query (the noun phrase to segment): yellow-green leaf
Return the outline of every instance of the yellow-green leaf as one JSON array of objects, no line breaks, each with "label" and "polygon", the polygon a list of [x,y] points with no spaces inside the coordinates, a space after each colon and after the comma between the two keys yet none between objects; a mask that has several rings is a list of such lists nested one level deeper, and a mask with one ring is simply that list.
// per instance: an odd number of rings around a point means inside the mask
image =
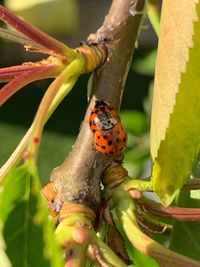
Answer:
[{"label": "yellow-green leaf", "polygon": [[[5,252],[6,247],[5,244],[4,240],[3,239],[1,231],[0,234],[0,259],[1,267],[11,267],[11,264]],[[0,228],[1,230],[1,226],[0,224]]]},{"label": "yellow-green leaf", "polygon": [[14,267],[34,267],[38,266],[47,267],[59,267],[63,266],[60,250],[54,237],[54,231],[52,223],[48,220],[48,213],[43,200],[40,194],[39,180],[37,174],[35,165],[29,163],[13,169],[9,174],[6,179],[3,191],[0,201],[0,218],[3,223],[2,233],[5,241],[7,250],[6,251],[10,260]]},{"label": "yellow-green leaf", "polygon": [[200,11],[200,5],[199,1],[192,0],[170,1],[165,0],[163,3],[161,19],[161,28],[156,70],[152,117],[151,134],[151,152],[154,163],[152,178],[154,189],[161,201],[165,206],[169,205],[180,190],[187,177],[191,170],[191,165],[200,148],[200,89],[199,91],[200,79],[199,65],[200,59],[200,23],[199,19]]}]

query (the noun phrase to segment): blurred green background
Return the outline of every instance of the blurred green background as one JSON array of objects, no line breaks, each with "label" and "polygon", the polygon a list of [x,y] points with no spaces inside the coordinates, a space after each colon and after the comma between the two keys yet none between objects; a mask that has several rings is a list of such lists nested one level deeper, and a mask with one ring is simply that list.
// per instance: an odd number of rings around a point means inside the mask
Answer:
[{"label": "blurred green background", "polygon": [[[121,114],[122,120],[128,130],[129,140],[125,155],[125,167],[129,170],[129,174],[135,177],[148,176],[150,167],[149,152],[149,133],[152,87],[156,52],[157,38],[146,18],[143,23],[143,28],[135,51],[131,68],[128,77],[121,108]],[[89,0],[83,1],[79,0],[33,0],[25,1],[8,0],[0,2],[36,26],[72,47],[78,46],[80,41],[85,41],[89,33],[95,32],[102,23],[112,1],[104,0]],[[45,127],[39,158],[39,171],[43,182],[47,182],[52,169],[62,163],[64,159],[71,149],[77,135],[87,107],[87,89],[88,75],[82,75],[71,92],[62,103],[53,115]],[[51,80],[35,82],[19,91],[1,108],[0,115],[0,166],[4,163],[25,133],[30,125],[42,97]],[[1,57],[0,58],[0,67],[4,67],[19,64],[26,61],[38,60],[39,56],[32,53],[25,53],[24,49],[19,45],[4,40],[0,40]]]}]

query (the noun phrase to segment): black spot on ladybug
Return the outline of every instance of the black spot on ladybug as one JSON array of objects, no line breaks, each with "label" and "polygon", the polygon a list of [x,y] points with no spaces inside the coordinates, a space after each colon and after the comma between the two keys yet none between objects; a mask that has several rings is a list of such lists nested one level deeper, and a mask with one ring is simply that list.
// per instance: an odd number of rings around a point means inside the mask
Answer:
[{"label": "black spot on ladybug", "polygon": [[105,155],[108,155],[108,153],[105,153]]},{"label": "black spot on ladybug", "polygon": [[110,140],[108,142],[109,147],[110,146],[111,146],[113,142]]},{"label": "black spot on ladybug", "polygon": [[121,141],[121,139],[117,137],[116,140],[117,143],[120,143]]},{"label": "black spot on ladybug", "polygon": [[91,120],[89,123],[90,127],[92,124]]},{"label": "black spot on ladybug", "polygon": [[97,138],[100,139],[100,135],[98,135]]},{"label": "black spot on ladybug", "polygon": [[106,146],[101,146],[101,148],[105,150],[106,148]]},{"label": "black spot on ladybug", "polygon": [[126,142],[126,137],[124,137],[123,140],[123,142]]},{"label": "black spot on ladybug", "polygon": [[95,145],[98,146],[100,145],[96,142]]},{"label": "black spot on ladybug", "polygon": [[106,134],[105,136],[104,134],[103,137],[106,141],[107,137]]},{"label": "black spot on ladybug", "polygon": [[94,134],[96,130],[93,129],[92,131]]}]

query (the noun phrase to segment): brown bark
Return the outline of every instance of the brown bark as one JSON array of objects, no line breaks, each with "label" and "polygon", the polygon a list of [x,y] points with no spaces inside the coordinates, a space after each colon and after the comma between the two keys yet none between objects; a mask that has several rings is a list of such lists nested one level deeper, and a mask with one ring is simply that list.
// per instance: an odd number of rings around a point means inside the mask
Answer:
[{"label": "brown bark", "polygon": [[96,211],[100,203],[100,180],[103,172],[115,159],[110,159],[95,151],[93,145],[93,134],[90,130],[88,120],[91,108],[93,107],[96,99],[102,99],[108,102],[117,108],[119,108],[127,75],[130,65],[135,42],[137,38],[142,16],[141,14],[131,15],[130,11],[131,7],[137,4],[136,11],[143,11],[145,0],[114,0],[102,26],[95,34],[91,34],[88,39],[88,43],[105,44],[108,50],[108,55],[106,63],[99,69],[95,73],[95,77],[89,104],[82,127],[71,153],[62,165],[52,171],[51,180],[54,184],[58,192],[56,202],[70,202],[85,203]]}]

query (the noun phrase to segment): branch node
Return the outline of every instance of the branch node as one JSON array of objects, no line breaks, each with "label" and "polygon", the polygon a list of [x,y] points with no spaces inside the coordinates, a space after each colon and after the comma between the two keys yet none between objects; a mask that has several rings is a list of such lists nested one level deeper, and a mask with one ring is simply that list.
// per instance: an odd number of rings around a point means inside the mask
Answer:
[{"label": "branch node", "polygon": [[116,187],[124,181],[128,174],[127,170],[123,167],[121,163],[115,162],[113,162],[105,171],[102,178],[102,181],[104,185],[109,185],[110,188],[114,188]]},{"label": "branch node", "polygon": [[95,44],[91,45],[87,44],[82,44],[81,46],[75,49],[75,50],[85,58],[86,65],[85,66],[85,73],[89,73],[94,71],[95,70],[105,62],[107,57],[107,49],[105,45],[101,44]]},{"label": "branch node", "polygon": [[61,222],[63,220],[69,215],[71,216],[73,214],[81,214],[88,218],[90,221],[94,223],[96,216],[95,212],[87,206],[83,204],[70,202],[64,202],[61,208],[59,216],[59,222]]}]

